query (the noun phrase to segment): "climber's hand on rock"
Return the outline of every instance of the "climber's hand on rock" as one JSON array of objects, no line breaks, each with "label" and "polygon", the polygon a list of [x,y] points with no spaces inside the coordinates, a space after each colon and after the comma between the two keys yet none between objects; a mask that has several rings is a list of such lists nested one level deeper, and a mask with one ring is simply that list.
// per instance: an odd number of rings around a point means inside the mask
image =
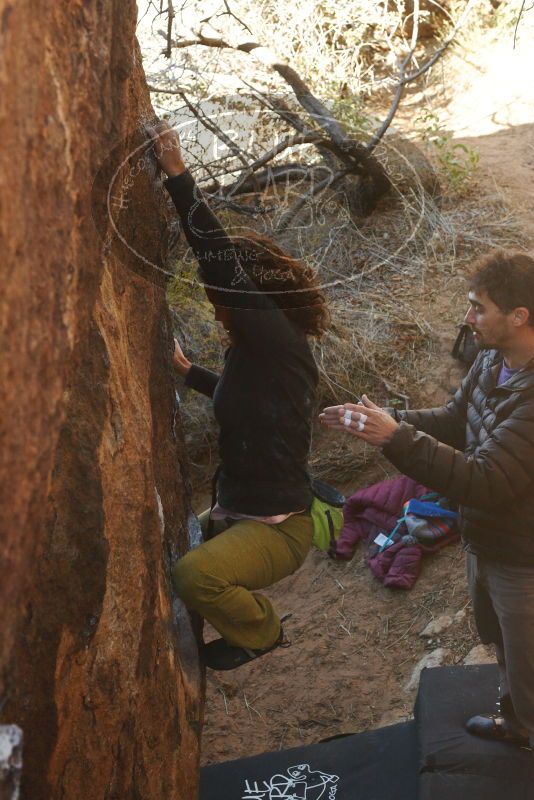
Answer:
[{"label": "climber's hand on rock", "polygon": [[175,346],[173,358],[173,364],[177,372],[183,377],[185,377],[192,365],[190,361],[185,357],[183,352],[177,340],[174,339]]},{"label": "climber's hand on rock", "polygon": [[156,125],[150,126],[146,126],[147,133],[154,142],[154,152],[160,167],[166,173],[168,177],[174,177],[186,171],[186,167],[183,160],[181,152],[179,136],[176,130],[171,127],[166,121],[160,121]]}]

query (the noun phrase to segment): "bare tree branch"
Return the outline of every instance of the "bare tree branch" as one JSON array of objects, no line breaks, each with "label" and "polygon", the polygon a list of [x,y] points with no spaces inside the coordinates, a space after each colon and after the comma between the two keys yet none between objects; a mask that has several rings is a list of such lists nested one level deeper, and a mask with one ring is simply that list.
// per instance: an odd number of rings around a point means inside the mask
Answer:
[{"label": "bare tree branch", "polygon": [[191,112],[205,127],[217,136],[242,163],[247,171],[250,166],[248,156],[219,126],[210,119],[199,109],[194,106],[188,99],[184,92],[180,96]]},{"label": "bare tree branch", "polygon": [[[273,159],[289,148],[306,144],[313,144],[326,150],[331,150],[335,148],[330,141],[316,131],[306,130],[305,124],[300,125],[306,132],[285,138],[254,162],[245,168],[238,180],[224,188],[224,195],[219,197],[228,200],[233,194],[246,193],[263,190],[270,184],[270,176],[277,182],[288,177],[292,172],[292,178],[301,177],[310,173],[310,168],[301,164],[279,165],[270,171],[259,177],[256,184],[250,180],[251,176]],[[201,114],[191,103],[184,100],[198,119],[219,138],[230,146],[231,141],[217,125],[210,120],[206,126],[206,116]],[[212,180],[211,184],[203,186],[204,191],[211,193],[221,191],[221,184],[203,163],[204,167]],[[166,89],[149,85],[149,91],[177,95],[183,98],[184,94],[184,89]],[[223,170],[217,177],[222,177],[229,174],[229,170]],[[294,115],[298,120],[298,115]]]},{"label": "bare tree branch", "polygon": [[186,87],[180,87],[173,89],[166,88],[154,86],[148,83],[148,88],[150,92],[166,94],[177,95],[181,95],[186,91]]},{"label": "bare tree branch", "polygon": [[458,32],[475,6],[479,4],[482,0],[470,0],[451,32],[442,45],[424,65],[406,76],[406,71],[414,55],[417,42],[419,23],[419,0],[414,0],[414,21],[410,49],[399,70],[399,77],[394,97],[387,115],[384,121],[367,146],[369,153],[374,150],[389,128],[397,110],[407,85],[420,77],[432,67],[442,56],[455,39]]},{"label": "bare tree branch", "polygon": [[[297,131],[297,135],[287,137],[254,161],[210,119],[190,102],[183,91],[175,88],[161,91],[180,96],[194,115],[225,144],[242,165],[243,169],[235,181],[221,190],[226,201],[236,194],[252,191],[260,191],[268,185],[272,170],[261,173],[261,181],[257,176],[267,164],[288,148],[306,144],[314,145],[331,167],[330,175],[315,185],[288,213],[293,217],[303,205],[325,188],[349,174],[360,175],[360,181],[356,193],[360,194],[360,211],[365,214],[373,209],[379,197],[390,189],[391,183],[385,169],[372,153],[389,128],[399,107],[407,85],[429,71],[451,44],[470,13],[482,0],[468,0],[466,7],[447,38],[426,63],[410,72],[408,70],[414,59],[418,41],[420,18],[420,0],[413,0],[413,8],[409,48],[401,63],[394,95],[387,115],[367,145],[355,140],[321,100],[317,98],[295,69],[269,48],[254,40],[231,40],[220,34],[211,24],[212,16],[203,20],[194,35],[172,41],[172,47],[185,48],[195,45],[243,52],[280,76],[291,89],[297,101],[313,123],[307,123],[282,100],[259,92],[244,81],[261,101]],[[225,9],[214,17],[229,15],[251,36],[250,28],[230,9],[229,0],[223,0]],[[283,170],[276,173],[279,180]],[[289,179],[286,168],[285,179]],[[229,167],[227,174],[234,170]]]},{"label": "bare tree branch", "polygon": [[278,96],[264,93],[242,78],[243,84],[248,87],[253,95],[267,108],[273,111],[293,128],[301,133],[316,133],[306,125],[299,114],[291,108],[283,98]]},{"label": "bare tree branch", "polygon": [[[341,124],[334,118],[329,110],[311,91],[307,85],[291,66],[282,62],[272,50],[255,41],[231,43],[227,41],[215,31],[211,30],[209,35],[205,32],[205,28],[197,32],[197,38],[195,44],[211,47],[231,49],[249,54],[261,63],[279,74],[292,89],[298,102],[318,125],[325,131],[336,146],[336,154],[349,170],[357,174],[363,170],[372,177],[376,185],[377,197],[386,192],[390,186],[390,181],[382,165],[368,152],[364,145],[349,137]],[[172,44],[176,47],[186,47],[193,43],[192,39],[178,40]],[[362,170],[354,169],[361,166]]]},{"label": "bare tree branch", "polygon": [[525,8],[526,2],[526,0],[522,0],[522,3],[514,29],[514,33],[513,46],[515,50],[517,39],[517,35],[520,22]]},{"label": "bare tree branch", "polygon": [[[329,167],[318,164],[307,166],[298,162],[290,162],[282,164],[270,166],[266,169],[255,174],[255,180],[262,191],[269,186],[277,183],[298,180],[311,180],[321,176],[322,180],[332,173]],[[240,180],[228,186],[222,186],[218,180],[214,180],[211,184],[203,185],[203,190],[208,193],[218,193],[217,198],[222,199],[227,197],[226,192],[230,195],[250,193],[254,191],[254,185],[248,177],[245,181]]]},{"label": "bare tree branch", "polygon": [[172,29],[175,13],[173,5],[172,0],[168,0],[167,19],[167,46],[165,52],[166,57],[170,59],[172,52]]},{"label": "bare tree branch", "polygon": [[419,28],[419,15],[420,11],[419,4],[419,0],[413,0],[414,4],[412,33],[410,45],[410,50],[401,64],[399,72],[399,79],[395,95],[386,118],[367,146],[368,152],[372,152],[383,137],[388,129],[395,115],[403,95],[406,85],[404,81],[406,70],[414,55],[417,44]]},{"label": "bare tree branch", "polygon": [[328,188],[332,188],[335,185],[350,172],[347,170],[342,170],[333,174],[331,173],[322,181],[318,183],[307,193],[300,198],[285,214],[277,227],[275,232],[279,234],[285,231],[291,222],[304,206],[310,203],[314,197]]},{"label": "bare tree branch", "polygon": [[209,203],[213,203],[215,207],[219,206],[223,206],[243,216],[255,218],[266,213],[269,209],[262,205],[251,206],[244,204],[234,202],[225,197],[221,198],[217,196],[212,196]]},{"label": "bare tree branch", "polygon": [[252,35],[252,31],[245,22],[232,11],[228,2],[228,0],[224,0],[225,11],[223,13],[231,17],[237,21],[239,25],[251,35]]},{"label": "bare tree branch", "polygon": [[[290,107],[284,99],[275,95],[268,95],[261,92],[251,84],[242,79],[242,81],[265,107],[270,109],[275,112],[278,116],[299,132],[307,134],[313,132],[304,122],[299,114],[292,109]],[[331,150],[319,144],[316,145],[318,151],[325,162],[333,171],[339,169],[339,163]]]},{"label": "bare tree branch", "polygon": [[420,68],[411,73],[403,79],[405,85],[419,78],[433,66],[453,42],[457,34],[474,8],[484,0],[469,0],[462,14],[455,25],[451,33],[446,39],[443,44],[425,64]]},{"label": "bare tree branch", "polygon": [[258,159],[246,170],[242,174],[228,195],[229,196],[237,192],[242,184],[255,172],[281,153],[287,149],[298,145],[322,143],[324,147],[332,147],[331,143],[316,133],[310,133],[306,134],[299,134],[285,139],[280,142]]}]

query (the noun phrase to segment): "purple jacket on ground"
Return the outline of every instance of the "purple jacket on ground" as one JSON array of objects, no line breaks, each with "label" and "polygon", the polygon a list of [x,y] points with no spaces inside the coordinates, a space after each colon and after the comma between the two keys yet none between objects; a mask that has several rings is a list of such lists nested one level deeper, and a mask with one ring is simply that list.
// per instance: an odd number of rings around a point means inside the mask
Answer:
[{"label": "purple jacket on ground", "polygon": [[406,476],[401,476],[395,479],[384,481],[359,490],[348,498],[344,507],[344,525],[338,539],[335,554],[337,558],[349,560],[353,557],[358,541],[365,541],[370,544],[379,532],[391,532],[395,526],[398,519],[402,514],[403,503],[412,498],[419,498],[430,490]]},{"label": "purple jacket on ground", "polygon": [[382,582],[385,586],[406,589],[412,588],[420,574],[421,562],[423,554],[423,548],[420,544],[405,545],[402,541],[398,541],[385,550],[368,556],[367,562],[375,577]]},{"label": "purple jacket on ground", "polygon": [[364,540],[368,547],[368,565],[373,573],[385,586],[410,589],[418,578],[423,553],[434,552],[459,538],[455,528],[432,544],[423,546],[419,543],[407,544],[400,539],[382,551],[373,541],[379,532],[390,534],[403,512],[403,506],[405,502],[414,498],[419,499],[430,490],[404,475],[398,478],[378,483],[360,490],[350,497],[344,507],[344,525],[336,546],[335,557],[350,560],[359,541]]}]

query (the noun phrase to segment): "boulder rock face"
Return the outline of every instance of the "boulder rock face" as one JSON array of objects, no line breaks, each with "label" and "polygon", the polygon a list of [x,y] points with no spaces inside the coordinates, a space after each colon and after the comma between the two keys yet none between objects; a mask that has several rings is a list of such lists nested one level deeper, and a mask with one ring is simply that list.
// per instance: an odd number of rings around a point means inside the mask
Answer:
[{"label": "boulder rock face", "polygon": [[145,152],[143,123],[153,116],[135,36],[136,8],[133,0],[53,0],[0,2],[0,237],[2,257],[2,291],[0,295],[0,605],[3,625],[0,646],[0,707],[3,721],[24,730],[23,797],[33,800],[124,800],[128,798],[193,800],[197,795],[202,686],[195,641],[188,615],[172,593],[169,576],[173,561],[188,548],[187,520],[189,504],[181,431],[171,367],[172,333],[165,300],[166,206],[152,157]]}]

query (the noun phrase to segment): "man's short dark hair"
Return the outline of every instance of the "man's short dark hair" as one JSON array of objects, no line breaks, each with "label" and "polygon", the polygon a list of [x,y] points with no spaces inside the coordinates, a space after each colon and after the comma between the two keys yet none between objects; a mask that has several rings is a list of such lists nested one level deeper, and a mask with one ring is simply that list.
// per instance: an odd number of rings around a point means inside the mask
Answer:
[{"label": "man's short dark hair", "polygon": [[526,307],[529,312],[528,324],[534,328],[534,259],[525,253],[499,250],[491,252],[479,260],[476,264],[470,279],[470,288],[474,290],[484,290],[490,298],[503,313],[509,313],[518,307]]}]

